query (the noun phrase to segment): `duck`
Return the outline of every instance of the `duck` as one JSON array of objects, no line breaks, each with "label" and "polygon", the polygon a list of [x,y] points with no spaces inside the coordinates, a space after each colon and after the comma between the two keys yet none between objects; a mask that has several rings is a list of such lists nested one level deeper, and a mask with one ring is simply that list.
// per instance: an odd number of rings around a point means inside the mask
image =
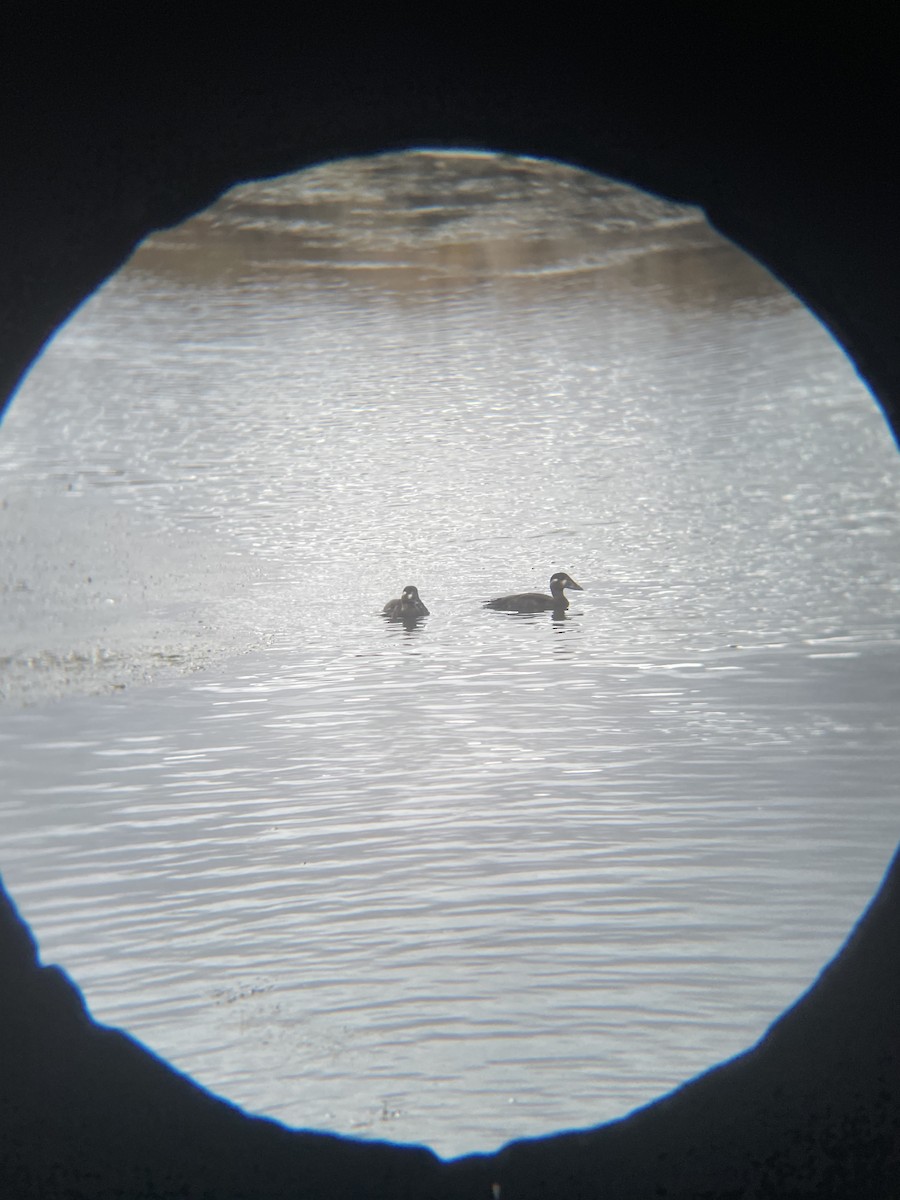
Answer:
[{"label": "duck", "polygon": [[545,611],[562,611],[568,609],[570,603],[564,594],[564,589],[585,590],[565,572],[556,572],[551,577],[549,583],[550,595],[537,592],[524,593],[498,597],[484,602],[482,607],[488,609],[525,613]]},{"label": "duck", "polygon": [[421,600],[416,586],[407,584],[399,598],[388,601],[381,610],[383,614],[392,620],[410,620],[429,615],[429,610]]}]

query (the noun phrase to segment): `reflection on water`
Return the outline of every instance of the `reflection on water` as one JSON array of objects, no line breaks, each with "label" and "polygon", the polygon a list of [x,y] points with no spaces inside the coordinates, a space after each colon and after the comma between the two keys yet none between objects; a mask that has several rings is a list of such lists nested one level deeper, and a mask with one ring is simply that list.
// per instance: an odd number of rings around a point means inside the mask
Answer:
[{"label": "reflection on water", "polygon": [[[494,1147],[506,1138],[614,1117],[751,1042],[833,955],[876,884],[896,841],[898,470],[886,429],[849,366],[807,313],[687,211],[552,164],[474,156],[417,155],[347,163],[241,190],[181,230],[161,234],[68,325],[26,381],[0,437],[0,684],[7,699],[0,739],[3,873],[49,958],[72,971],[99,1018],[122,1024],[217,1092],[292,1123],[428,1142],[446,1154]],[[564,568],[584,586],[564,613],[484,612],[484,598],[545,587]],[[412,577],[429,608],[427,619],[388,621],[380,609]]]}]

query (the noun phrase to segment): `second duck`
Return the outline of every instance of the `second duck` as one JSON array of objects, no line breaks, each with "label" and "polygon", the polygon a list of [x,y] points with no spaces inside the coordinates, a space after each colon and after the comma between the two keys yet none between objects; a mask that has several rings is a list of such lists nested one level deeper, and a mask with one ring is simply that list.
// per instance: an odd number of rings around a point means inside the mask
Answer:
[{"label": "second duck", "polygon": [[565,572],[555,572],[549,581],[550,595],[537,592],[522,593],[499,597],[484,602],[483,607],[489,609],[525,613],[545,611],[563,611],[569,608],[569,602],[564,593],[564,589],[585,590]]},{"label": "second duck", "polygon": [[413,585],[407,585],[399,598],[388,601],[381,612],[391,620],[401,620],[408,621],[429,615],[429,611],[419,597],[417,587]]}]

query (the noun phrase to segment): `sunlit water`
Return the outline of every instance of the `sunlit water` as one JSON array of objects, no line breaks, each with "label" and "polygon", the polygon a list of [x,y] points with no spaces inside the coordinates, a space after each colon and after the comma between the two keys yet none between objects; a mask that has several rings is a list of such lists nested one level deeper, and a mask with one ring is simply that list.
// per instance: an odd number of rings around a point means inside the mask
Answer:
[{"label": "sunlit water", "polygon": [[[121,1025],[221,1095],[290,1123],[429,1143],[445,1155],[494,1147],[511,1137],[613,1118],[753,1042],[835,952],[877,884],[900,833],[898,806],[898,463],[883,420],[845,359],[805,310],[686,211],[547,163],[424,155],[341,165],[241,192],[182,232],[162,234],[77,314],[31,373],[1,431],[0,832],[4,877],[50,960],[73,973],[97,1018]],[[558,568],[583,584],[564,619],[485,612],[479,602],[501,591],[543,589]],[[432,612],[413,630],[384,622],[379,608],[412,581]]]}]

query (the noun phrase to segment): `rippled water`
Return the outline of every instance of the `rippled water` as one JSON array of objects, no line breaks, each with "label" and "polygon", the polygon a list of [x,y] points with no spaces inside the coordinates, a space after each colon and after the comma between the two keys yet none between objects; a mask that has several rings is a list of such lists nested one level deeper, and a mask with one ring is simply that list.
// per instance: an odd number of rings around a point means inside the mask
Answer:
[{"label": "rippled water", "polygon": [[[691,213],[547,163],[422,155],[339,165],[241,192],[183,231],[162,235],[78,313],[30,375],[0,436],[4,613],[0,625],[0,811],[4,875],[48,958],[70,969],[99,1019],[119,1023],[221,1095],[294,1124],[428,1142],[444,1154],[494,1147],[507,1138],[615,1117],[748,1044],[813,980],[872,894],[900,833],[896,799],[898,523],[896,452],[868,394],[814,319]],[[511,589],[544,588],[554,569],[568,569],[583,586],[564,620],[481,611],[480,600]],[[412,630],[383,622],[379,608],[414,581],[433,614]]]}]

